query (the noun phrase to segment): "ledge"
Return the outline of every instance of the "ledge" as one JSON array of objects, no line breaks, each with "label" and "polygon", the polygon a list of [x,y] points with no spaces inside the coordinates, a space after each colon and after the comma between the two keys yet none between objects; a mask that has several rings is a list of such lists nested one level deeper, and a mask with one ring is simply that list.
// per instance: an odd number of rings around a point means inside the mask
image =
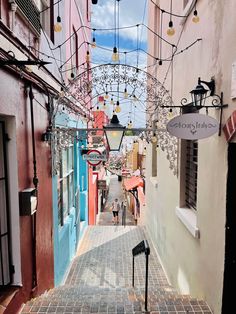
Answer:
[{"label": "ledge", "polygon": [[152,185],[156,188],[158,188],[158,182],[157,177],[150,177],[150,181]]},{"label": "ledge", "polygon": [[180,220],[185,226],[192,235],[194,238],[199,239],[200,237],[200,231],[197,226],[197,218],[196,214],[193,210],[186,208],[184,208],[176,207],[175,211],[177,216]]}]

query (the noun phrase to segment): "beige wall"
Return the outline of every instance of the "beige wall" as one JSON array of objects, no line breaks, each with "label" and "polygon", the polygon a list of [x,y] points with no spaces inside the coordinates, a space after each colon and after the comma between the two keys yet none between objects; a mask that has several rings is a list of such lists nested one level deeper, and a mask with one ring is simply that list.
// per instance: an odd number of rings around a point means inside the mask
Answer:
[{"label": "beige wall", "polygon": [[[223,132],[220,138],[216,135],[199,141],[198,197],[197,206],[197,225],[200,231],[200,238],[196,240],[176,215],[175,208],[180,205],[180,190],[181,176],[174,176],[165,157],[165,153],[158,150],[157,181],[151,180],[151,144],[148,148],[146,168],[146,197],[145,222],[154,242],[170,280],[182,293],[189,293],[193,296],[205,299],[209,304],[216,314],[221,314],[221,305],[223,282],[224,258],[224,245],[225,237],[224,233],[226,201],[227,155],[227,145]],[[232,62],[236,61],[236,20],[233,15],[236,10],[236,2],[232,0],[205,1],[199,0],[197,4],[200,21],[197,25],[191,22],[192,14],[187,20],[179,44],[179,50],[183,49],[198,38],[203,40],[174,58],[173,81],[173,100],[175,105],[179,105],[183,97],[190,99],[189,91],[196,87],[198,77],[208,82],[213,75],[216,82],[216,93],[224,92],[224,103],[228,103],[229,107],[223,111],[223,124],[235,108],[235,100],[230,99]],[[174,43],[178,40],[179,34],[182,29],[181,20],[173,17],[176,35],[167,39]],[[158,70],[158,80],[162,82],[170,63],[164,63]],[[173,11],[184,14],[181,8],[181,1],[173,1]],[[209,111],[209,115],[218,119],[219,111],[214,109]],[[161,0],[160,4],[162,8],[168,9],[168,1]],[[166,88],[170,90],[170,71],[165,84]],[[163,56],[168,55],[170,48],[163,46]],[[153,42],[150,41],[149,51],[154,51]],[[168,25],[168,19],[163,25],[164,32]],[[153,16],[148,20],[153,22]],[[150,15],[155,11],[149,10]],[[205,109],[200,112],[205,114]],[[181,166],[178,171],[181,174]]]}]

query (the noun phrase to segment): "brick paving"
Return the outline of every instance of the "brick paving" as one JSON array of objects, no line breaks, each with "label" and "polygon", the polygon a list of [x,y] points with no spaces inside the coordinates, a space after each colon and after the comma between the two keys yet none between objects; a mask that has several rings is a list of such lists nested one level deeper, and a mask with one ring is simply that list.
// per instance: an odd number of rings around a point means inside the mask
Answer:
[{"label": "brick paving", "polygon": [[[140,314],[144,312],[145,261],[144,255],[135,256],[135,288],[132,287],[132,256],[131,249],[144,239],[148,240],[150,246],[151,252],[149,260],[149,284],[148,313],[157,314],[208,314],[212,313],[207,305],[204,301],[195,299],[189,296],[179,295],[168,282],[151,242],[148,238],[144,228],[132,225],[126,226],[101,225],[101,221],[99,226],[89,226],[81,242],[76,256],[73,262],[65,284],[61,286],[48,291],[41,296],[31,300],[26,304],[22,310],[21,314],[38,313],[59,313],[63,314],[82,313],[99,313]],[[103,223],[107,220],[103,218]]]}]

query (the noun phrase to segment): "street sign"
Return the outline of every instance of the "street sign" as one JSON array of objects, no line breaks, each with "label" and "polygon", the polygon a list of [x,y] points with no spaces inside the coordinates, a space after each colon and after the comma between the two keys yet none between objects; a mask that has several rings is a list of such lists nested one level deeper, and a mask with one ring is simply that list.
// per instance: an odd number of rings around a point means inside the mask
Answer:
[{"label": "street sign", "polygon": [[99,165],[102,161],[106,161],[107,160],[107,156],[103,154],[97,150],[90,150],[86,153],[88,154],[83,155],[83,160],[86,160],[90,165],[95,166]]},{"label": "street sign", "polygon": [[189,114],[184,114],[176,117],[170,120],[167,125],[167,131],[171,134],[179,138],[191,140],[207,138],[219,131],[219,124],[217,120],[209,116],[203,114],[193,113],[187,113]]}]

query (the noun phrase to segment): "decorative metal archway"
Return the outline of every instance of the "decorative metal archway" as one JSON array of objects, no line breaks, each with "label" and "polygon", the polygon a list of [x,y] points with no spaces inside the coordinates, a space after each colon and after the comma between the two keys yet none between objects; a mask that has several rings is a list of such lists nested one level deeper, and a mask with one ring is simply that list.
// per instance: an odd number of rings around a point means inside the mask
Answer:
[{"label": "decorative metal archway", "polygon": [[[177,147],[178,143],[177,139],[169,134],[166,130],[166,126],[169,120],[169,109],[172,105],[172,99],[165,87],[157,79],[149,73],[143,70],[130,65],[122,64],[102,64],[85,70],[70,81],[67,87],[71,96],[83,106],[93,110],[97,104],[97,96],[107,93],[113,96],[115,102],[118,99],[121,105],[128,100],[122,94],[125,89],[127,90],[129,103],[134,104],[133,96],[134,94],[140,105],[138,109],[142,108],[147,120],[156,122],[150,126],[156,130],[143,132],[145,138],[149,142],[154,134],[157,138],[157,143],[161,150],[164,151],[169,162],[169,166],[176,176],[177,172]],[[67,142],[66,137],[70,138],[76,132],[75,139],[81,139],[76,130],[61,129],[59,132],[64,142]],[[86,136],[88,132],[85,130],[81,131],[82,137]],[[177,114],[176,109],[173,107],[172,114]]]}]

